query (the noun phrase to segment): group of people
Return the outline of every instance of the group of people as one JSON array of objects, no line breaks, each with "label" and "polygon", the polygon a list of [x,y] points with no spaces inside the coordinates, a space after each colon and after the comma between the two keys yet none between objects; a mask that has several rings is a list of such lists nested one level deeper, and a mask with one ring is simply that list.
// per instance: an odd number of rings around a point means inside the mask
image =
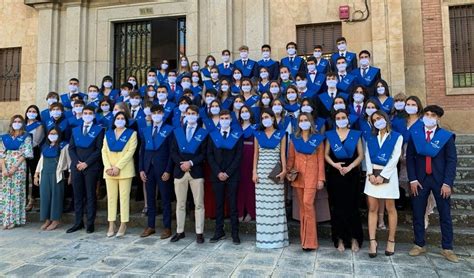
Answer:
[{"label": "group of people", "polygon": [[[155,234],[156,200],[159,192],[163,217],[161,239],[171,238],[173,243],[185,237],[186,213],[193,210],[197,243],[204,243],[204,217],[215,217],[215,231],[210,243],[225,239],[224,218],[230,216],[232,242],[239,245],[239,222],[256,219],[256,246],[262,248],[280,248],[288,245],[287,200],[292,199],[293,217],[300,221],[300,237],[303,250],[310,251],[318,248],[317,222],[331,220],[333,245],[342,252],[348,247],[357,252],[364,242],[360,212],[361,191],[366,195],[368,209],[369,257],[377,256],[376,229],[382,226],[385,210],[388,215],[388,237],[385,255],[394,255],[397,218],[395,202],[400,196],[400,185],[411,193],[415,245],[409,255],[416,256],[425,252],[425,218],[430,192],[440,213],[443,254],[449,261],[458,261],[452,250],[453,235],[450,211],[450,199],[456,171],[455,135],[438,125],[444,109],[436,105],[423,106],[419,98],[401,93],[392,96],[378,68],[371,64],[371,53],[366,50],[355,53],[348,51],[345,38],[338,38],[338,50],[327,60],[320,45],[315,46],[313,55],[304,59],[297,55],[297,46],[293,41],[286,45],[288,56],[276,61],[271,58],[271,46],[261,46],[261,61],[250,60],[248,46],[239,47],[240,59],[231,62],[229,49],[222,51],[222,63],[218,64],[215,57],[207,55],[203,66],[182,56],[176,70],[169,70],[169,60],[163,60],[159,68],[148,70],[145,85],[138,86],[136,76],[131,76],[116,89],[110,76],[104,77],[100,86],[90,85],[85,93],[80,92],[78,78],[69,79],[67,92],[60,95],[51,91],[46,97],[48,108],[42,111],[35,105],[28,106],[25,115],[13,115],[8,132],[1,137],[0,152],[2,187],[0,198],[0,220],[6,230],[26,223],[26,198],[34,193],[31,183],[39,186],[41,230],[55,230],[59,224],[63,210],[64,190],[72,183],[76,223],[66,232],[73,233],[85,227],[88,233],[94,232],[96,208],[96,188],[105,180],[107,194],[109,226],[106,237],[124,236],[129,219],[131,183],[142,185],[146,202],[147,227],[140,236],[145,237]],[[172,202],[176,198],[176,233],[171,232]],[[119,202],[120,228],[115,227]]]}]

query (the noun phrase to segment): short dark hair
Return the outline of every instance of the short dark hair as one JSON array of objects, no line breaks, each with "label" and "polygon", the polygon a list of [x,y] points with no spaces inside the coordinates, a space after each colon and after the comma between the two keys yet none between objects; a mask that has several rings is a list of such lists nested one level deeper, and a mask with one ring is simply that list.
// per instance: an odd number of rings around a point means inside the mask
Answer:
[{"label": "short dark hair", "polygon": [[311,62],[309,61],[316,63],[317,63],[317,61],[316,57],[312,56],[308,58],[307,57],[307,62]]},{"label": "short dark hair", "polygon": [[162,105],[158,104],[155,104],[151,106],[150,110],[152,113],[155,112],[164,112],[164,109]]},{"label": "short dark hair", "polygon": [[288,49],[289,46],[294,46],[296,50],[297,48],[297,44],[295,42],[291,41],[292,42],[288,42],[286,45],[286,49]]},{"label": "short dark hair", "polygon": [[130,98],[134,98],[138,96],[139,97],[141,98],[141,96],[139,92],[134,91],[130,93]]},{"label": "short dark hair", "polygon": [[89,85],[88,87],[88,91],[90,88],[96,88],[98,92],[100,90],[98,86],[94,85]]},{"label": "short dark hair", "polygon": [[89,105],[88,105],[83,108],[83,112],[86,110],[90,111],[94,113],[95,113],[95,107],[93,107]]},{"label": "short dark hair", "polygon": [[336,39],[336,44],[343,41],[343,42],[347,42],[345,37],[340,37]]},{"label": "short dark hair", "polygon": [[323,49],[322,45],[316,45],[313,47],[313,51],[315,49],[321,49],[322,50]]},{"label": "short dark hair", "polygon": [[227,109],[222,109],[221,111],[220,109],[219,116],[227,115],[231,115],[230,111]]},{"label": "short dark hair", "polygon": [[261,47],[261,49],[265,48],[269,48],[271,52],[271,46],[268,44],[263,44]]},{"label": "short dark hair", "polygon": [[441,107],[437,105],[428,105],[423,109],[423,113],[430,112],[431,112],[435,113],[438,117],[442,117],[444,114],[444,109]]},{"label": "short dark hair", "polygon": [[226,49],[224,50],[222,50],[221,54],[224,55],[225,54],[229,54],[230,56],[230,50]]},{"label": "short dark hair", "polygon": [[83,105],[84,106],[85,106],[85,102],[81,99],[74,101],[74,105],[79,104]]},{"label": "short dark hair", "polygon": [[70,78],[69,81],[74,81],[80,83],[78,79],[76,78]]},{"label": "short dark hair", "polygon": [[302,79],[307,79],[306,74],[305,72],[301,71],[300,71],[296,74],[295,78],[296,80],[296,77],[300,77]]},{"label": "short dark hair", "polygon": [[187,109],[186,110],[186,111],[190,110],[195,112],[199,114],[199,107],[193,104],[191,105],[189,105]]},{"label": "short dark hair", "polygon": [[121,83],[120,89],[127,88],[130,90],[134,89],[133,88],[133,85],[127,82],[126,82],[122,84]]},{"label": "short dark hair", "polygon": [[168,90],[167,86],[163,85],[159,85],[157,88],[157,90],[160,89],[166,89],[168,92]]},{"label": "short dark hair", "polygon": [[336,77],[337,79],[337,74],[333,72],[329,72],[326,74],[326,78],[331,77]]},{"label": "short dark hair", "polygon": [[363,50],[361,51],[360,51],[358,56],[360,57],[362,54],[367,54],[370,58],[371,56],[371,55],[369,51],[367,50]]},{"label": "short dark hair", "polygon": [[340,56],[336,59],[336,63],[340,60],[344,60],[346,62],[347,61],[346,57],[342,56]]}]

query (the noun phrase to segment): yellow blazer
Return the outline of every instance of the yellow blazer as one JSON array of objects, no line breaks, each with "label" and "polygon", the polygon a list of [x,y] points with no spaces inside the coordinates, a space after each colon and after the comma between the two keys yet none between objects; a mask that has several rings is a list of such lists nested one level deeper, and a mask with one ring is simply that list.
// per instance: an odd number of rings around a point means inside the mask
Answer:
[{"label": "yellow blazer", "polygon": [[[104,175],[103,173],[105,179],[120,179],[131,178],[135,177],[135,172],[134,161],[133,157],[137,146],[137,136],[135,130],[132,135],[121,152],[114,152],[110,151],[107,142],[105,135],[104,139],[102,151],[102,156],[104,167]],[[106,170],[111,168],[115,166],[121,170],[118,176],[111,176],[107,175]]]}]

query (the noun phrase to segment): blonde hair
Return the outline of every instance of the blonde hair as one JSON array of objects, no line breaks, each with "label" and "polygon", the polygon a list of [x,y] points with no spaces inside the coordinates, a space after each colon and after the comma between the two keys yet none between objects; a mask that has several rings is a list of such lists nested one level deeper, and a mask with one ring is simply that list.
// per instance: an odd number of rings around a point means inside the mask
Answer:
[{"label": "blonde hair", "polygon": [[404,92],[401,92],[397,93],[397,94],[393,96],[394,101],[403,101],[405,102],[407,98],[406,94],[402,93]]},{"label": "blonde hair", "polygon": [[301,137],[302,131],[302,130],[299,126],[300,119],[302,116],[306,116],[311,125],[309,131],[310,131],[310,135],[318,133],[318,132],[315,126],[313,117],[312,116],[310,113],[304,112],[305,113],[300,113],[297,118],[297,126],[294,128],[295,132],[295,137]]}]

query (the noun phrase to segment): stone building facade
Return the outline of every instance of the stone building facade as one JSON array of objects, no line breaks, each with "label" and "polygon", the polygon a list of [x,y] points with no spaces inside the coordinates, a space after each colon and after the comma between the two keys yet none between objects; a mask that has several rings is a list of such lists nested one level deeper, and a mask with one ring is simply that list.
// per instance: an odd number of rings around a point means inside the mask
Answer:
[{"label": "stone building facade", "polygon": [[[181,17],[186,19],[186,56],[202,63],[208,54],[213,54],[219,62],[221,49],[230,49],[235,59],[238,55],[238,47],[243,44],[250,46],[250,58],[260,59],[260,45],[267,43],[272,46],[272,57],[279,59],[286,55],[285,46],[288,41],[297,41],[297,26],[312,24],[340,22],[341,34],[347,38],[349,50],[356,52],[367,48],[372,54],[373,64],[381,69],[383,78],[389,82],[393,94],[404,92],[408,95],[417,95],[426,103],[436,103],[446,107],[446,116],[443,122],[444,126],[463,133],[474,132],[474,111],[470,108],[474,102],[474,87],[455,88],[452,81],[449,6],[474,4],[474,0],[422,0],[418,1],[396,0],[153,0],[146,1],[131,0],[0,0],[0,48],[22,47],[20,95],[18,102],[0,102],[0,120],[6,121],[12,114],[23,111],[28,104],[36,103],[41,107],[46,106],[45,95],[50,91],[62,92],[69,77],[79,77],[83,91],[88,84],[99,84],[104,75],[113,75],[114,65],[114,29],[117,23],[158,18]],[[353,19],[360,15],[352,12],[365,10],[366,1],[371,15],[363,22],[342,22],[339,18],[339,6],[348,5]]]}]

